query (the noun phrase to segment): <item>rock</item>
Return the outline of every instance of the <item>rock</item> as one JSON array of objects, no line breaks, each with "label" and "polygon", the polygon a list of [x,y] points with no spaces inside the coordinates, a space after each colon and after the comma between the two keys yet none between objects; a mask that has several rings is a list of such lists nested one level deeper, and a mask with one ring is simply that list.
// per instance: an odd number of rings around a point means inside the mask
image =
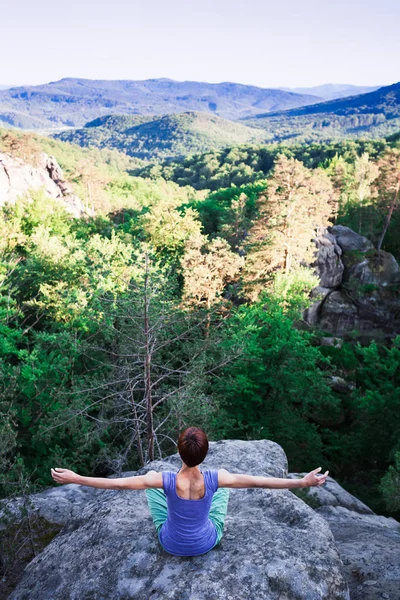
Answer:
[{"label": "rock", "polygon": [[86,214],[93,215],[93,211],[85,207],[80,199],[74,192],[70,184],[64,180],[62,171],[55,158],[47,156],[44,152],[40,158],[39,164],[35,166],[26,163],[21,159],[12,157],[4,153],[0,152],[0,207],[7,203],[14,204],[21,197],[28,196],[32,190],[36,190],[43,189],[46,195],[60,202],[69,213],[76,217],[80,217]]},{"label": "rock", "polygon": [[374,248],[373,244],[366,238],[356,233],[349,228],[342,225],[338,225],[328,228],[328,230],[335,238],[338,244],[343,251],[350,251],[357,250],[361,252],[365,252]]},{"label": "rock", "polygon": [[322,330],[332,332],[343,337],[356,328],[357,318],[357,308],[352,301],[350,296],[345,292],[338,290],[327,295],[326,299],[320,308],[318,318],[318,327]]},{"label": "rock", "polygon": [[374,340],[389,344],[400,332],[400,266],[390,253],[374,250],[372,244],[365,238],[357,234],[347,227],[337,225],[316,238],[317,255],[313,266],[320,279],[320,285],[312,290],[310,297],[316,300],[304,311],[304,322],[334,336],[338,336],[344,340],[357,340],[366,344]]},{"label": "rock", "polygon": [[329,380],[329,384],[331,388],[335,391],[339,393],[346,393],[350,391],[355,387],[353,383],[348,382],[341,377],[337,376],[330,376]]},{"label": "rock", "polygon": [[333,347],[339,349],[343,346],[343,339],[336,337],[323,337],[320,342],[322,347]]},{"label": "rock", "polygon": [[[350,598],[342,572],[342,564],[326,521],[287,490],[231,490],[224,535],[221,545],[203,556],[182,558],[169,555],[160,547],[148,510],[144,492],[99,490],[83,505],[82,495],[78,489],[75,499],[69,487],[65,493],[69,503],[81,505],[79,511],[70,511],[74,516],[68,519],[63,529],[52,541],[26,568],[19,584],[11,595],[9,600],[55,600],[116,599],[225,600],[256,599],[337,600]],[[287,462],[283,450],[275,443],[263,440],[258,442],[230,441],[212,443],[203,468],[227,468],[235,472],[283,476],[287,471]],[[175,456],[148,465],[147,469],[178,470],[180,464],[179,457]],[[64,485],[57,490],[63,494]]]},{"label": "rock", "polygon": [[[332,529],[344,567],[350,590],[350,596],[352,600],[377,600],[385,596],[394,600],[400,600],[400,523],[391,518],[376,515],[370,508],[346,491],[333,478],[327,477],[327,483],[323,486],[299,491],[302,498],[313,507],[315,511],[326,519]],[[302,477],[303,473],[288,474],[289,478]]]},{"label": "rock", "polygon": [[[385,592],[392,600],[400,600],[400,524],[393,519],[371,514],[361,514],[354,510],[350,510],[342,506],[323,506],[316,511],[327,520],[334,535],[341,558],[344,562],[344,566],[352,600],[378,600]],[[367,582],[376,581],[373,587]],[[361,581],[362,582],[361,591],[357,591]]]},{"label": "rock", "polygon": [[[324,486],[308,488],[301,491],[301,496],[307,503],[311,504],[317,509],[328,506],[340,506],[360,514],[367,514],[374,515],[373,511],[366,505],[343,488],[329,475]],[[307,473],[289,473],[288,478],[298,478],[302,477]]]},{"label": "rock", "polygon": [[327,297],[332,293],[332,289],[318,286],[311,291],[310,296],[314,301],[304,312],[304,320],[310,325],[315,326],[320,319],[320,315],[321,309]]},{"label": "rock", "polygon": [[343,281],[356,280],[359,284],[364,285],[387,286],[397,282],[400,274],[400,267],[395,258],[389,252],[381,251],[375,251],[371,256],[365,256],[357,261],[350,263],[349,259],[346,260],[346,273]]},{"label": "rock", "polygon": [[79,514],[82,509],[89,503],[95,500],[96,495],[102,494],[104,490],[83,486],[79,486],[72,484],[59,487],[50,488],[40,493],[30,495],[27,501],[21,498],[0,500],[0,530],[4,529],[6,521],[19,521],[23,519],[24,511],[32,513],[36,513],[50,523],[63,525]]},{"label": "rock", "polygon": [[342,254],[342,250],[340,246],[337,242],[334,236],[327,231],[325,231],[314,240],[317,249],[316,260],[312,266],[315,268],[316,275],[320,278],[320,287],[325,288],[335,288],[341,284],[344,267],[341,258]]}]

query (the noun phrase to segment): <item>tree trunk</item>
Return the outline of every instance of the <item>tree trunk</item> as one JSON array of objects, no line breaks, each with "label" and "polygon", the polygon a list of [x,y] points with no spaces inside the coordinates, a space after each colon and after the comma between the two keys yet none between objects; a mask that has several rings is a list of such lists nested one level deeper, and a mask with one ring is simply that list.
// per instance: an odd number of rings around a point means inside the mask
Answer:
[{"label": "tree trunk", "polygon": [[397,204],[400,186],[400,180],[399,180],[396,188],[394,197],[392,201],[388,212],[383,230],[377,246],[377,250],[380,252],[383,241],[388,229],[393,212]]},{"label": "tree trunk", "polygon": [[148,288],[149,278],[149,262],[148,255],[146,255],[146,267],[144,285],[144,327],[145,345],[144,378],[144,383],[146,403],[146,416],[147,434],[148,458],[150,461],[154,460],[154,438],[153,415],[152,397],[151,374],[151,353],[150,342],[149,319],[149,292]]}]

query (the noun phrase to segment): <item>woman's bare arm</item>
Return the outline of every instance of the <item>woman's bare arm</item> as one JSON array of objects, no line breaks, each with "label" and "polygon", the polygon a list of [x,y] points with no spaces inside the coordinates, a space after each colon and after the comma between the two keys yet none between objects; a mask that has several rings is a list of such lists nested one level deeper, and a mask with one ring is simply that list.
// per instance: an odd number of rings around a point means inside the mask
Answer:
[{"label": "woman's bare arm", "polygon": [[67,484],[71,483],[104,489],[109,489],[118,490],[122,489],[141,490],[153,488],[163,488],[162,473],[157,473],[153,471],[141,476],[136,476],[121,478],[102,478],[82,476],[68,469],[57,468],[51,470],[51,474],[54,481],[61,484]]},{"label": "woman's bare arm", "polygon": [[292,479],[236,474],[232,474],[224,469],[218,471],[218,486],[230,488],[260,488],[283,489],[303,488],[313,486],[319,486],[326,482],[329,471],[327,471],[323,474],[317,475],[321,468],[319,468],[312,471],[302,478],[296,479]]}]

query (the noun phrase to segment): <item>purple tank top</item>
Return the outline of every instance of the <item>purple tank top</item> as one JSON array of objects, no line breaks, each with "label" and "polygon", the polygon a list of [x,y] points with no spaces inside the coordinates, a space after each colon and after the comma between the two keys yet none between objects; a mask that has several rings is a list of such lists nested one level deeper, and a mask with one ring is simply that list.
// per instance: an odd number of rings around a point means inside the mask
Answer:
[{"label": "purple tank top", "polygon": [[215,526],[209,518],[209,513],[213,495],[218,490],[218,471],[206,471],[203,472],[205,488],[205,494],[203,498],[196,500],[184,499],[178,496],[176,490],[176,472],[162,472],[163,488],[167,499],[168,515],[167,519],[162,526],[159,533],[159,540],[164,549],[171,554],[179,556],[193,556],[206,553],[214,546],[217,540],[217,532]]}]

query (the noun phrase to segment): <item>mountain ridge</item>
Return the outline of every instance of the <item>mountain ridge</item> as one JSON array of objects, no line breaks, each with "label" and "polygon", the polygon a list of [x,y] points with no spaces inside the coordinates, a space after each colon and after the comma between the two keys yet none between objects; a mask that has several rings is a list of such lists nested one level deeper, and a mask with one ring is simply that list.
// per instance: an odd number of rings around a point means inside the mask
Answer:
[{"label": "mountain ridge", "polygon": [[290,139],[302,142],[306,141],[342,139],[346,137],[358,137],[365,135],[371,138],[388,136],[397,132],[400,128],[400,82],[379,89],[369,93],[321,102],[316,104],[282,111],[272,111],[241,119],[241,122],[261,128],[268,132],[274,142]]},{"label": "mountain ridge", "polygon": [[316,96],[304,95],[272,88],[263,88],[227,82],[217,84],[191,81],[182,82],[166,79],[134,80],[93,80],[77,78],[64,78],[60,80],[37,86],[22,86],[0,91],[0,122],[16,127],[29,128],[38,128],[38,123],[33,119],[40,119],[42,127],[82,126],[87,122],[101,116],[112,113],[125,114],[147,114],[158,115],[190,111],[207,112],[225,118],[233,120],[261,112],[297,107],[320,101]]}]

